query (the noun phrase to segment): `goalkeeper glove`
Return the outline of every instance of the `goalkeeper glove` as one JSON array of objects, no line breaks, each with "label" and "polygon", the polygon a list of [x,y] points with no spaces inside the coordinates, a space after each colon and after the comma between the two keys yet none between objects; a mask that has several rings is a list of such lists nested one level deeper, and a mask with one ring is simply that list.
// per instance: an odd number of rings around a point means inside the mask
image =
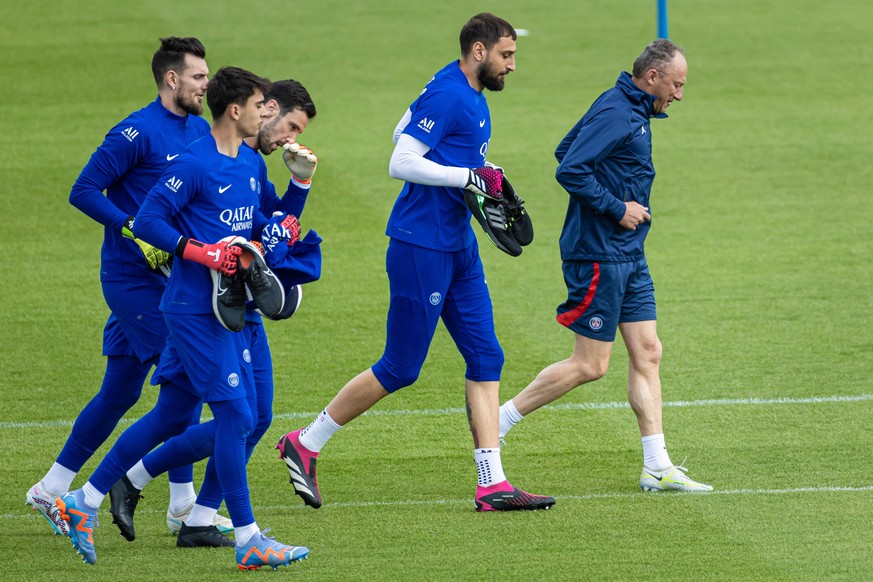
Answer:
[{"label": "goalkeeper glove", "polygon": [[291,246],[299,240],[300,236],[300,227],[298,219],[292,214],[285,215],[281,212],[275,212],[273,216],[262,230],[261,236],[261,240],[263,244],[269,252],[273,252],[277,244],[283,241],[287,241],[287,246]]},{"label": "goalkeeper glove", "polygon": [[317,164],[317,156],[309,149],[296,143],[288,143],[283,146],[283,159],[289,169],[294,177],[303,182],[307,182],[311,179],[315,172]]},{"label": "goalkeeper glove", "polygon": [[136,243],[142,252],[149,267],[154,270],[167,264],[170,258],[170,254],[139,239],[135,238],[132,231],[135,219],[133,216],[128,216],[123,225],[121,230],[124,237],[129,239]]},{"label": "goalkeeper glove", "polygon": [[469,169],[467,182],[465,189],[482,196],[496,200],[502,200],[502,183],[503,175],[501,171],[486,167]]},{"label": "goalkeeper glove", "polygon": [[237,272],[239,257],[243,250],[237,246],[229,246],[228,241],[222,241],[212,244],[203,243],[193,239],[182,237],[177,245],[176,254],[184,259],[196,262],[227,276],[232,276]]}]

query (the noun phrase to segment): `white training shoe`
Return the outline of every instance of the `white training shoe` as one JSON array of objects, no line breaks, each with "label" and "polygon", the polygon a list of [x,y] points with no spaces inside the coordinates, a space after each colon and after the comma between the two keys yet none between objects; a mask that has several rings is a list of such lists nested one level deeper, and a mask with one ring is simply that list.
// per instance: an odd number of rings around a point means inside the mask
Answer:
[{"label": "white training shoe", "polygon": [[57,496],[49,494],[44,488],[42,480],[29,489],[26,495],[26,505],[30,505],[33,510],[38,512],[48,521],[56,535],[69,535],[69,524],[61,518],[56,502]]},{"label": "white training shoe", "polygon": [[[182,527],[182,523],[189,517],[195,502],[191,502],[178,514],[172,512],[168,509],[166,517],[167,522],[167,526],[173,535],[177,535]],[[228,535],[234,532],[234,528],[231,520],[217,513],[213,520],[213,525],[224,535]]]},{"label": "white training shoe", "polygon": [[684,472],[688,470],[682,466],[673,466],[658,470],[650,469],[644,465],[640,479],[640,487],[646,491],[656,491],[673,490],[689,492],[704,492],[713,491],[713,486],[706,484],[697,482],[689,478]]}]

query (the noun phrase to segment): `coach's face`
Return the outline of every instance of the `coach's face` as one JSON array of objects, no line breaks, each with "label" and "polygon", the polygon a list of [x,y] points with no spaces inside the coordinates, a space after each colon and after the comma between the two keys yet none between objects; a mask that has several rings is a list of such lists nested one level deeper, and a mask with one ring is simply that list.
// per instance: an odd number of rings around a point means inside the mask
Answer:
[{"label": "coach's face", "polygon": [[657,98],[653,106],[653,112],[657,114],[664,113],[674,99],[681,102],[687,74],[687,62],[684,56],[677,52],[671,64],[662,71],[653,69],[648,72],[650,81],[650,93]]},{"label": "coach's face", "polygon": [[200,116],[203,112],[203,98],[207,88],[209,71],[205,59],[186,53],[184,69],[176,74],[172,81],[173,98],[176,106],[187,113]]},{"label": "coach's face", "polygon": [[485,58],[479,65],[477,71],[477,77],[484,87],[492,91],[500,91],[504,88],[505,76],[516,69],[515,59],[516,47],[516,41],[507,35],[499,39],[486,54]]},{"label": "coach's face", "polygon": [[268,155],[280,147],[290,143],[295,143],[299,134],[301,134],[308,125],[310,120],[306,113],[301,109],[297,108],[281,116],[278,115],[278,106],[274,100],[271,100],[265,105],[271,116],[263,122],[258,134],[258,149],[263,155]]}]

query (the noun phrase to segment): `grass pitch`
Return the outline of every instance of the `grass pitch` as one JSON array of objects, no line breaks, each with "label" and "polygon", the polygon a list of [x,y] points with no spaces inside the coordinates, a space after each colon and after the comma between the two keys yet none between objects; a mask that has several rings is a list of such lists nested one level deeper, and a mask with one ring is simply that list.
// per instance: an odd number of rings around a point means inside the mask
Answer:
[{"label": "grass pitch", "polygon": [[[24,492],[49,469],[81,407],[99,386],[104,364],[99,345],[106,314],[97,276],[102,229],[67,203],[68,189],[109,126],[155,97],[148,63],[161,35],[195,35],[205,42],[209,66],[240,65],[275,79],[294,77],[309,87],[320,113],[300,140],[319,155],[320,165],[302,224],[324,236],[324,278],[308,288],[302,310],[289,322],[269,326],[276,376],[276,420],[249,465],[255,517],[282,541],[310,546],[311,559],[281,575],[316,580],[870,579],[873,575],[870,550],[873,336],[873,213],[870,202],[873,119],[869,114],[872,5],[861,0],[830,2],[670,2],[670,37],[685,48],[690,67],[685,98],[653,125],[656,178],[647,253],[657,288],[667,444],[676,463],[687,455],[690,474],[717,487],[708,495],[642,494],[637,486],[641,447],[633,415],[624,403],[626,359],[619,341],[607,377],[526,418],[511,434],[503,462],[513,483],[559,499],[550,512],[480,515],[472,510],[475,473],[463,405],[463,361],[440,328],[419,381],[339,432],[319,460],[319,480],[327,503],[317,512],[301,506],[271,445],[284,433],[309,421],[350,377],[374,362],[381,353],[387,297],[384,225],[400,186],[387,175],[393,125],[433,73],[457,55],[457,33],[467,17],[491,9],[531,34],[518,40],[518,67],[503,93],[488,95],[495,129],[488,158],[506,167],[536,223],[536,240],[515,260],[480,239],[502,343],[507,355],[501,399],[512,397],[546,365],[569,354],[573,338],[553,320],[555,306],[564,300],[557,245],[567,197],[553,180],[555,147],[568,129],[655,35],[655,2],[555,2],[539,8],[528,2],[358,3],[336,0],[305,4],[173,3],[34,1],[0,6],[4,32],[0,45],[0,210],[7,254],[0,333],[7,338],[0,359],[1,512],[7,533],[1,579],[22,580],[83,576],[94,580],[228,578],[239,575],[229,552],[176,550],[164,526],[166,481],[152,483],[137,512],[137,542],[120,539],[106,510],[96,533],[98,564],[84,567],[66,540],[49,536],[47,524],[24,508]],[[275,183],[283,183],[288,172],[277,155],[267,160]],[[157,391],[148,388],[130,419],[151,408]]]}]

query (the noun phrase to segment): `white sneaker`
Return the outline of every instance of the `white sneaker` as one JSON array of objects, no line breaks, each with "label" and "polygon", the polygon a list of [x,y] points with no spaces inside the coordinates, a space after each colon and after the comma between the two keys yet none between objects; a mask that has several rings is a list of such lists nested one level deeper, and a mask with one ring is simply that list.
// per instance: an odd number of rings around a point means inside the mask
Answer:
[{"label": "white sneaker", "polygon": [[56,535],[68,535],[69,531],[68,523],[61,518],[56,502],[57,497],[50,494],[44,488],[42,480],[28,490],[26,497],[26,505],[29,505],[35,511],[37,511],[48,521]]},{"label": "white sneaker", "polygon": [[[181,528],[184,521],[189,517],[195,502],[191,502],[178,514],[173,513],[168,509],[166,516],[167,526],[173,535],[177,535]],[[222,534],[227,535],[233,533],[234,528],[231,520],[217,513],[213,520],[213,524]]]},{"label": "white sneaker", "polygon": [[691,492],[704,492],[713,491],[713,486],[706,484],[697,482],[689,478],[684,472],[688,470],[682,466],[673,466],[658,470],[650,469],[644,465],[640,479],[640,487],[646,491],[656,491],[673,490]]}]

